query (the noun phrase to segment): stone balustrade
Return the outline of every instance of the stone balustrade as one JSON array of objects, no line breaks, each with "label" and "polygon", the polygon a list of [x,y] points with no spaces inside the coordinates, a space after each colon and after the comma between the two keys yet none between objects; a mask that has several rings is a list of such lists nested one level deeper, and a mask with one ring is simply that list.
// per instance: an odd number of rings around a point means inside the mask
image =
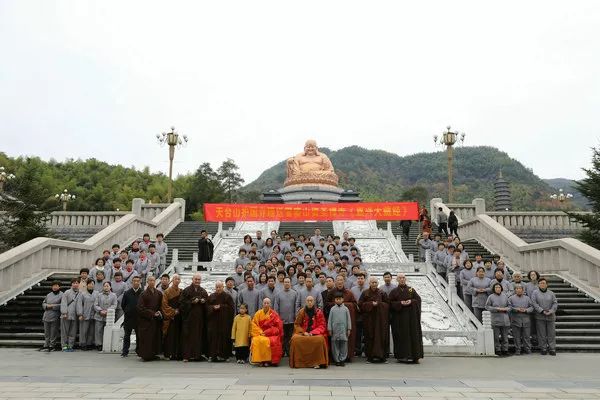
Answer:
[{"label": "stone balustrade", "polygon": [[576,239],[570,238],[559,239],[529,244],[517,236],[495,220],[491,215],[478,215],[473,219],[462,224],[459,229],[463,239],[473,238],[477,240],[490,250],[502,256],[512,268],[524,271],[535,269],[541,273],[566,272],[594,288],[598,289],[600,285],[600,251]]},{"label": "stone balustrade", "polygon": [[472,219],[477,215],[485,213],[486,209],[485,200],[481,198],[474,199],[471,204],[445,204],[441,198],[435,198],[430,201],[430,215],[433,223],[436,222],[438,210],[441,206],[443,212],[447,217],[451,211],[454,211],[460,224],[464,221]]},{"label": "stone balustrade", "polygon": [[[110,249],[112,244],[117,243],[124,247],[128,245],[144,233],[149,233],[152,237],[158,233],[167,234],[184,219],[185,211],[185,200],[177,199],[151,220],[134,213],[127,214],[82,243],[42,237],[38,237],[12,249],[0,254],[0,304],[6,299],[19,293],[31,282],[35,282],[56,271],[70,271],[77,272],[82,266],[91,266],[94,260],[105,249]],[[143,200],[135,198],[134,203],[142,204]]]},{"label": "stone balustrade", "polygon": [[107,226],[115,222],[129,213],[126,211],[104,211],[96,212],[74,211],[59,211],[51,213],[49,219],[45,222],[50,228],[67,227],[74,227],[78,228],[87,227],[96,227]]},{"label": "stone balustrade", "polygon": [[574,221],[565,213],[561,211],[550,212],[546,211],[502,212],[487,212],[486,214],[500,224],[509,229],[524,229],[547,230],[557,230],[578,231],[583,228],[580,223]]},{"label": "stone balustrade", "polygon": [[143,204],[141,207],[141,215],[143,218],[150,219],[154,218],[170,205],[169,203],[157,203],[155,204]]}]

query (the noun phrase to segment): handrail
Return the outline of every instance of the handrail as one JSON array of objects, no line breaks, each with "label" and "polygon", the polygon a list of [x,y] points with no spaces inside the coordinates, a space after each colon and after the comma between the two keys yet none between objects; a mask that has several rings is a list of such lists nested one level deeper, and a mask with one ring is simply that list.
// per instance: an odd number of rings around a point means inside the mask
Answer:
[{"label": "handrail", "polygon": [[151,220],[146,219],[134,214],[127,214],[88,239],[83,243],[44,237],[38,237],[5,252],[0,255],[0,303],[9,295],[9,291],[19,287],[26,283],[28,278],[39,273],[45,269],[68,270],[77,271],[84,266],[91,266],[94,259],[105,249],[110,249],[113,243],[117,243],[124,247],[146,232],[155,235],[160,232],[166,234],[181,222],[185,203],[183,199],[176,199],[176,201]]},{"label": "handrail", "polygon": [[488,215],[478,215],[473,219],[462,224],[459,229],[462,238],[473,238],[479,241],[488,248],[499,254],[515,267],[525,271],[533,269],[543,273],[566,271],[579,279],[596,288],[600,286],[600,251],[576,239],[570,238],[557,239],[528,244]]}]

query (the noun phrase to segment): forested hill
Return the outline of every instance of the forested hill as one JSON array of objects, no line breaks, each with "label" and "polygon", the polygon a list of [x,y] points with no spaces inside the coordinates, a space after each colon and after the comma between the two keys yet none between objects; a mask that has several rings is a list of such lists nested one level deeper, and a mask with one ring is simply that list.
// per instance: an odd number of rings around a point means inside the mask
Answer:
[{"label": "forested hill", "polygon": [[[447,157],[444,151],[401,156],[381,150],[369,150],[356,146],[351,146],[335,151],[324,148],[320,150],[329,156],[340,179],[340,186],[346,189],[354,189],[359,191],[363,200],[421,200],[436,196],[447,198]],[[554,206],[547,200],[553,189],[530,170],[504,152],[492,147],[482,146],[480,147],[456,147],[454,155],[454,185],[456,202],[469,202],[476,197],[485,198],[489,208],[493,207],[493,183],[501,170],[504,178],[510,182],[515,209],[548,209]],[[262,191],[282,187],[285,177],[285,160],[265,171],[254,181],[243,188],[244,191]]]}]

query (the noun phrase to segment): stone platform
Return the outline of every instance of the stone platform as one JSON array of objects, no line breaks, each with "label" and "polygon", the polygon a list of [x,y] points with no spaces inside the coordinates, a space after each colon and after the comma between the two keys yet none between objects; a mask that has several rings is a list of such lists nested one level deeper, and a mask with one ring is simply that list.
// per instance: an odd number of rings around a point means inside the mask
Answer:
[{"label": "stone platform", "polygon": [[600,362],[600,354],[560,354],[556,357],[535,355],[500,359],[480,358],[426,357],[419,365],[391,364],[367,364],[360,359],[344,367],[331,367],[326,370],[289,369],[286,357],[279,368],[263,368],[232,363],[188,363],[165,361],[144,363],[134,356],[124,359],[94,352],[46,353],[23,349],[0,349],[0,384],[2,388],[0,399],[56,399],[61,398],[100,399],[245,400],[337,400],[418,399],[424,400],[445,399],[600,399],[600,378],[597,373],[597,366]]}]

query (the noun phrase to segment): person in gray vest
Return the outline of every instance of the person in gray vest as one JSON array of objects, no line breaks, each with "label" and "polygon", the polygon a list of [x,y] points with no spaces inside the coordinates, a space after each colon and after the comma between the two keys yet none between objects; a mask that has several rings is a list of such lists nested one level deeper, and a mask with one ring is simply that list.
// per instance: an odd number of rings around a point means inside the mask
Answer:
[{"label": "person in gray vest", "polygon": [[509,313],[510,309],[507,296],[503,293],[503,289],[501,283],[495,283],[492,287],[492,293],[487,299],[485,307],[491,314],[491,321],[494,337],[494,345],[496,354],[502,356],[508,356],[508,335],[510,324]]},{"label": "person in gray vest", "polygon": [[277,293],[278,289],[275,284],[276,279],[274,275],[269,275],[267,278],[267,283],[266,287],[262,289],[259,293],[259,304],[262,304],[265,298],[269,298],[273,304],[275,299],[275,294]]},{"label": "person in gray vest", "polygon": [[115,320],[117,320],[123,315],[123,311],[121,307],[121,302],[124,292],[128,289],[128,285],[123,281],[123,277],[121,272],[116,272],[113,277],[111,284],[112,291],[117,297],[117,306],[115,314]]},{"label": "person in gray vest", "polygon": [[472,302],[472,294],[468,287],[469,283],[475,276],[475,271],[470,260],[465,260],[463,265],[464,267],[461,271],[460,269],[459,278],[462,289],[462,297],[464,302],[471,311],[473,311]]},{"label": "person in gray vest", "polygon": [[492,286],[497,283],[501,285],[503,289],[503,293],[508,297],[513,294],[513,286],[510,282],[505,279],[503,271],[499,269],[496,269],[494,273],[495,277],[492,281],[491,280],[490,286]]},{"label": "person in gray vest", "polygon": [[283,348],[285,355],[289,355],[289,342],[293,334],[296,315],[296,306],[298,294],[291,286],[291,279],[287,276],[284,280],[284,286],[283,290],[279,291],[275,294],[274,309],[279,315],[283,323],[283,329],[284,333],[283,342]]},{"label": "person in gray vest", "polygon": [[397,287],[397,284],[393,283],[392,280],[392,276],[391,272],[387,271],[383,274],[384,285],[383,283],[379,288],[381,290],[388,295],[391,291]]},{"label": "person in gray vest", "polygon": [[478,267],[476,271],[476,276],[470,280],[467,286],[467,291],[472,295],[472,306],[474,314],[481,323],[482,321],[482,313],[485,309],[485,305],[490,291],[490,279],[485,276],[485,272],[483,267]]},{"label": "person in gray vest", "polygon": [[246,287],[238,292],[237,303],[237,310],[239,313],[239,306],[243,303],[247,305],[248,315],[253,319],[254,315],[259,308],[259,291],[255,287],[255,281],[252,275],[247,275],[245,283],[246,283]]},{"label": "person in gray vest", "polygon": [[168,252],[168,247],[167,243],[164,242],[164,236],[161,232],[156,235],[156,240],[154,244],[156,249],[156,251],[159,255],[161,260],[161,264],[163,271],[166,267],[166,263]]},{"label": "person in gray vest", "polygon": [[94,336],[95,332],[94,327],[94,313],[95,315],[94,305],[98,292],[94,291],[95,280],[89,278],[84,284],[80,282],[80,293],[77,304],[76,309],[79,322],[79,344],[81,350],[89,350],[93,348],[94,342]]},{"label": "person in gray vest", "polygon": [[47,294],[42,304],[42,308],[44,311],[42,319],[44,327],[44,335],[45,339],[44,346],[38,350],[48,352],[56,350],[56,348],[60,330],[61,302],[63,293],[60,289],[60,282],[54,281],[51,286],[52,291]]},{"label": "person in gray vest", "polygon": [[335,295],[335,305],[330,309],[328,319],[327,327],[329,335],[331,339],[331,347],[333,360],[337,366],[344,366],[345,361],[348,357],[348,339],[351,333],[351,326],[352,326],[350,314],[348,308],[344,305],[343,293],[337,292]]},{"label": "person in gray vest", "polygon": [[442,207],[439,207],[438,210],[437,217],[438,233],[442,234],[442,230],[447,237],[448,235],[448,217],[443,211]]},{"label": "person in gray vest", "polygon": [[437,245],[437,249],[432,256],[432,263],[436,270],[436,272],[446,280],[447,280],[447,271],[445,261],[447,253],[444,243],[442,242]]},{"label": "person in gray vest", "polygon": [[531,298],[535,312],[536,324],[538,343],[542,356],[548,353],[554,357],[556,354],[555,324],[558,305],[556,297],[552,291],[548,289],[548,285],[545,278],[538,279],[538,290],[534,291],[532,298]]},{"label": "person in gray vest", "polygon": [[233,277],[227,277],[225,281],[225,287],[224,292],[228,294],[232,297],[233,301],[234,304],[237,305],[237,296],[238,294],[234,287],[235,287],[235,281]]},{"label": "person in gray vest", "polygon": [[[356,318],[355,329],[355,356],[360,357],[362,354],[364,349],[363,324],[363,317],[362,313],[357,313]],[[369,286],[366,282],[366,275],[362,270],[356,274],[356,284],[350,288],[351,293],[353,294],[355,299],[360,299],[363,292],[369,288]]]},{"label": "person in gray vest", "polygon": [[323,301],[321,297],[321,291],[317,290],[313,285],[313,280],[312,276],[307,276],[305,279],[305,283],[304,288],[298,290],[298,297],[296,307],[296,313],[302,308],[306,306],[306,300],[309,296],[313,297],[314,301],[314,305],[320,309],[323,309]]},{"label": "person in gray vest", "polygon": [[71,289],[64,292],[61,301],[60,311],[61,315],[61,346],[63,351],[72,353],[77,334],[78,322],[76,311],[76,307],[79,294],[79,278],[71,278]]},{"label": "person in gray vest", "polygon": [[117,304],[117,296],[111,292],[111,282],[105,281],[101,292],[97,296],[94,303],[94,308],[95,312],[94,316],[95,322],[95,344],[98,351],[102,351],[103,337],[104,330],[106,323],[106,319],[109,309],[116,310]]},{"label": "person in gray vest", "polygon": [[533,304],[531,300],[524,292],[524,286],[520,284],[516,284],[514,288],[515,293],[509,297],[508,301],[510,309],[511,328],[515,344],[515,355],[520,355],[522,350],[527,354],[531,354],[530,329],[530,315],[533,311]]},{"label": "person in gray vest", "polygon": [[147,256],[148,260],[148,268],[150,273],[154,276],[160,276],[165,268],[165,266],[161,264],[161,258],[158,252],[157,252],[154,244],[149,244],[149,252]]},{"label": "person in gray vest", "polygon": [[[484,266],[485,276],[491,280],[495,279],[495,270],[492,266],[492,264],[491,260],[485,260],[483,263]],[[475,267],[480,264],[476,263],[475,261],[474,266]]]}]

